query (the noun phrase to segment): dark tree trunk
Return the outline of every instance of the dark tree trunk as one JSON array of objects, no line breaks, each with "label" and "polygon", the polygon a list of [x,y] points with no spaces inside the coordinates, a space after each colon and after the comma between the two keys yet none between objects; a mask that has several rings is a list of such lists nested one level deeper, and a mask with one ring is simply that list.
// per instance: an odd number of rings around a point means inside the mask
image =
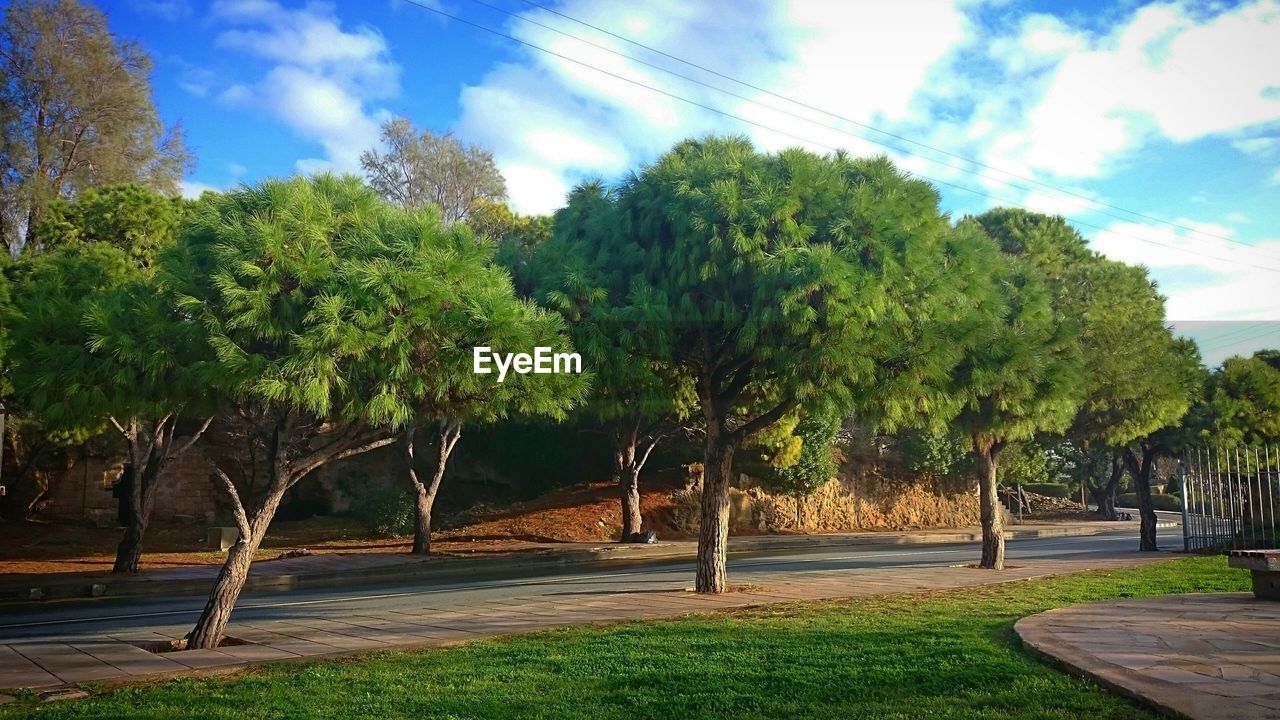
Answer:
[{"label": "dark tree trunk", "polygon": [[708,427],[704,453],[704,472],[700,511],[699,536],[695,590],[699,593],[724,593],[727,588],[727,571],[726,567],[729,521],[729,492],[735,444],[722,433]]},{"label": "dark tree trunk", "polygon": [[1157,519],[1151,497],[1151,476],[1158,452],[1152,447],[1140,445],[1141,456],[1128,447],[1124,451],[1125,462],[1134,480],[1135,488],[1139,504],[1140,526],[1140,551],[1157,551]]},{"label": "dark tree trunk", "polygon": [[160,419],[151,429],[147,448],[143,449],[144,438],[140,435],[136,421],[131,421],[125,434],[129,447],[129,461],[125,471],[131,474],[129,478],[128,513],[125,533],[118,545],[112,572],[118,574],[130,574],[139,572],[143,540],[151,518],[164,470],[172,460],[190,448],[200,437],[209,424],[208,420],[186,443],[175,447],[174,438],[176,419],[170,416]]},{"label": "dark tree trunk", "polygon": [[438,440],[436,461],[429,482],[424,483],[420,480],[415,466],[414,433],[412,427],[408,432],[408,441],[405,445],[408,456],[408,476],[414,492],[415,504],[415,530],[412,553],[417,554],[429,554],[433,507],[452,451],[460,436],[462,427],[460,422],[454,419],[444,419],[438,422]]},{"label": "dark tree trunk", "polygon": [[1114,520],[1118,516],[1115,507],[1116,492],[1125,469],[1123,457],[1120,450],[1112,453],[1110,474],[1106,483],[1100,486],[1090,488],[1090,493],[1098,507],[1098,514],[1108,520]]},{"label": "dark tree trunk", "polygon": [[1004,566],[1004,541],[1001,509],[997,492],[997,475],[998,461],[1002,445],[988,438],[976,437],[974,443],[978,472],[981,523],[982,529],[982,552],[980,568],[1002,570]]},{"label": "dark tree trunk", "polygon": [[117,574],[131,574],[139,572],[142,549],[142,543],[149,521],[150,512],[144,514],[141,508],[136,506],[132,508],[124,534],[118,545],[112,573]]},{"label": "dark tree trunk", "polygon": [[144,451],[136,420],[131,421],[125,433],[125,438],[128,445],[128,460],[118,482],[125,483],[128,490],[126,501],[127,515],[124,519],[126,530],[118,546],[112,574],[131,574],[139,572],[142,543],[149,522],[153,496],[151,491],[154,484],[157,464],[155,442],[163,443],[163,437],[153,443],[150,451]]},{"label": "dark tree trunk", "polygon": [[619,483],[622,517],[622,542],[631,541],[642,532],[642,517],[639,490],[639,479],[638,470],[633,467],[626,467],[619,476]]}]

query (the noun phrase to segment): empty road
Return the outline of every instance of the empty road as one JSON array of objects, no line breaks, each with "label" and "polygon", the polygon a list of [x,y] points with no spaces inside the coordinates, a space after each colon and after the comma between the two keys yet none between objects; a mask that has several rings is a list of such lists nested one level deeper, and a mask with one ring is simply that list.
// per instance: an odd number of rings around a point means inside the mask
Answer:
[{"label": "empty road", "polygon": [[[540,600],[562,602],[625,593],[655,593],[690,588],[694,572],[692,560],[612,572],[573,572],[535,578],[427,584],[419,582],[341,589],[300,590],[282,594],[264,593],[242,595],[232,625],[313,620],[339,620],[356,615],[400,613],[449,615],[496,603]],[[125,598],[108,600],[55,602],[46,606],[0,609],[0,644],[39,642],[74,643],[124,635],[180,636],[194,624],[204,598]],[[979,554],[978,544],[865,546],[788,552],[770,556],[729,559],[730,584],[767,588],[857,573],[869,582],[896,574],[877,571],[956,567],[976,562]],[[1070,560],[1138,558],[1136,534],[1118,533],[1087,537],[1017,540],[1007,544],[1007,562],[1012,565],[1034,560]]]}]

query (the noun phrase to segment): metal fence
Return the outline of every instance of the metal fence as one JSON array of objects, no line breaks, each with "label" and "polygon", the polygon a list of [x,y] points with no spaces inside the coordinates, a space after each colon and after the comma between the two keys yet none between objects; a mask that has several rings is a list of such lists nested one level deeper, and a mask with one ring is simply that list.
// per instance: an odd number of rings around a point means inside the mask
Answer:
[{"label": "metal fence", "polygon": [[1186,452],[1181,469],[1184,547],[1186,551],[1221,549],[1280,548],[1280,447],[1201,447]]}]

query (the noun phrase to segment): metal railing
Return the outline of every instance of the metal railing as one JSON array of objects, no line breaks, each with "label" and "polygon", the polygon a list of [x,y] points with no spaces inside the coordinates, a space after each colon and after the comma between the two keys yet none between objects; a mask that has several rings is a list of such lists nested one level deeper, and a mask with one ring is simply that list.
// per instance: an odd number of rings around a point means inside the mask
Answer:
[{"label": "metal railing", "polygon": [[1262,447],[1200,447],[1187,451],[1180,466],[1184,545],[1186,551],[1262,548],[1280,548],[1280,448]]}]

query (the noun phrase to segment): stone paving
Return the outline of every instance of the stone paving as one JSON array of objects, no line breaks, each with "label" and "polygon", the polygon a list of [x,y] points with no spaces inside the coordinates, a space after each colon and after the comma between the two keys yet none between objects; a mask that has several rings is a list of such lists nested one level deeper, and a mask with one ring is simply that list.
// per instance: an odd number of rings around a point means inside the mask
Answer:
[{"label": "stone paving", "polygon": [[188,623],[151,627],[152,631],[102,635],[71,643],[20,642],[0,646],[0,688],[46,688],[87,681],[125,682],[140,678],[237,668],[259,662],[317,657],[377,649],[449,645],[481,638],[567,626],[657,618],[782,602],[957,588],[1096,569],[1120,567],[1162,560],[1168,556],[1124,554],[1092,554],[1086,558],[1019,560],[1017,566],[998,573],[961,566],[889,567],[782,573],[772,577],[767,586],[721,595],[694,594],[678,582],[652,590],[584,593],[533,587],[528,594],[450,608],[444,595],[423,596],[422,604],[403,610],[345,610],[339,615],[268,620],[232,621],[227,634],[245,643],[212,650],[193,650],[155,654],[132,644],[179,639],[191,629]]},{"label": "stone paving", "polygon": [[1280,719],[1280,602],[1257,600],[1250,594],[1180,595],[1081,605],[1053,610],[1020,620],[1015,627],[1024,643],[1033,651],[1054,657],[1075,672],[1089,676],[1114,689],[1145,700],[1172,715],[1204,720]]}]

